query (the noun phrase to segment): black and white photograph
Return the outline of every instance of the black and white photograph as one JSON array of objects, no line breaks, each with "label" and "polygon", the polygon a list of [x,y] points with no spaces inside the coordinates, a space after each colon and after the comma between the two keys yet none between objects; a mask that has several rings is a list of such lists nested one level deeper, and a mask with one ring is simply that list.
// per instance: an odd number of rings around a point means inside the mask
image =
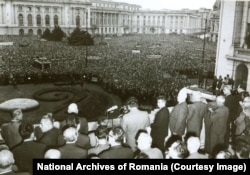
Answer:
[{"label": "black and white photograph", "polygon": [[[75,0],[0,0],[0,174],[7,175],[35,175],[33,160],[91,159],[159,159],[250,159],[250,4],[249,0]],[[240,164],[236,167],[216,165],[218,170],[234,171],[246,171],[246,164]],[[85,170],[85,166],[73,164],[63,167],[67,170]],[[51,170],[55,168],[40,163],[35,171]],[[167,163],[158,167],[162,170],[171,170]],[[203,167],[203,171],[215,171],[216,167]],[[173,166],[175,170],[191,170],[184,167]],[[158,169],[148,163],[145,170]],[[135,170],[137,166],[131,164],[126,170]],[[110,165],[108,170],[117,170],[116,165]]]}]

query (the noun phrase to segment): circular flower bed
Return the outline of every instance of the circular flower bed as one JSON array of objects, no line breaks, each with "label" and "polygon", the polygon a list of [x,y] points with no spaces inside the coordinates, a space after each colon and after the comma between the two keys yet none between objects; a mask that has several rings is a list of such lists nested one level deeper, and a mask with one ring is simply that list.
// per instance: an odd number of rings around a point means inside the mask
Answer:
[{"label": "circular flower bed", "polygon": [[74,92],[69,89],[53,88],[47,88],[49,89],[44,89],[36,92],[33,94],[33,98],[37,100],[44,101],[59,101],[64,100],[68,98],[70,98],[70,99],[74,97]]}]

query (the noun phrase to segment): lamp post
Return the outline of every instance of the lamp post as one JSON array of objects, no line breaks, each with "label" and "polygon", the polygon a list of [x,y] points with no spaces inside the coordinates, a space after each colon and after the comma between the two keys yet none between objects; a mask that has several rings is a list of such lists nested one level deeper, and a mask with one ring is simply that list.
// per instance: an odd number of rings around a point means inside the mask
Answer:
[{"label": "lamp post", "polygon": [[86,16],[85,14],[86,18],[86,41],[85,46],[86,50],[85,55],[85,68],[87,68],[88,60],[88,37],[87,39],[88,35],[88,10],[86,10]]},{"label": "lamp post", "polygon": [[203,40],[203,44],[202,57],[202,66],[204,66],[204,63],[205,51],[206,38],[206,34],[207,22],[207,18],[206,16],[205,23],[204,36]]}]

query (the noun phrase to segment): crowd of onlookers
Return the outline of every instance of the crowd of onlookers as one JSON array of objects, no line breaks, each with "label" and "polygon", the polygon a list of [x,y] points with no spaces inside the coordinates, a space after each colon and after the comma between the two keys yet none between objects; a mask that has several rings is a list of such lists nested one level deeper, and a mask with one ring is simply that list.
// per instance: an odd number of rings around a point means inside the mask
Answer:
[{"label": "crowd of onlookers", "polygon": [[[213,77],[214,66],[215,62],[215,43],[206,42],[204,58],[202,58],[202,49],[203,40],[189,36],[167,35],[137,35],[131,36],[115,37],[104,39],[107,45],[99,45],[101,38],[95,38],[95,45],[86,47],[73,47],[64,42],[50,42],[42,41],[34,37],[19,37],[5,36],[3,40],[15,42],[13,46],[3,46],[1,49],[1,70],[0,74],[1,78],[1,84],[10,84],[52,82],[69,81],[73,83],[81,81],[84,75],[90,79],[94,76],[97,76],[100,83],[109,90],[116,92],[122,96],[129,93],[143,99],[152,97],[155,98],[158,94],[165,93],[171,98],[176,95],[179,89],[190,84],[188,77],[197,77],[201,74],[201,70],[208,76]],[[41,69],[34,67],[34,61],[40,58],[44,58],[51,63],[51,68]],[[148,58],[148,55],[160,55],[160,58]],[[26,47],[19,47],[22,42],[28,43]],[[141,53],[132,53],[132,50],[139,50]],[[86,58],[86,49],[87,51],[87,61]]]}]

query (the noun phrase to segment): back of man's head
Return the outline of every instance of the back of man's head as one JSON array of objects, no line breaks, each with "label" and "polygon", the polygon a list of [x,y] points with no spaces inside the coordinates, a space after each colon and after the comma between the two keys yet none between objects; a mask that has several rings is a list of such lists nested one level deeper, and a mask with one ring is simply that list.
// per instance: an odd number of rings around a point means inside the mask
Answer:
[{"label": "back of man's head", "polygon": [[95,132],[95,136],[96,135],[98,139],[106,139],[107,135],[107,127],[105,126],[100,125],[100,127],[99,125]]},{"label": "back of man's head", "polygon": [[187,148],[190,154],[191,153],[198,152],[198,151],[200,147],[200,141],[198,137],[194,137],[192,136],[188,138],[187,143]]},{"label": "back of man's head", "polygon": [[142,132],[139,136],[137,141],[138,147],[140,150],[145,150],[150,148],[152,144],[152,138],[149,134],[145,133]]},{"label": "back of man's head", "polygon": [[61,152],[59,150],[55,149],[50,149],[46,151],[44,157],[46,159],[60,159],[61,157]]},{"label": "back of man's head", "polygon": [[0,170],[11,169],[11,167],[15,162],[14,157],[12,152],[6,149],[4,149],[0,151]]},{"label": "back of man's head", "polygon": [[114,128],[109,132],[114,136],[116,142],[121,143],[123,142],[124,136],[124,129],[123,131],[122,127],[119,126]]},{"label": "back of man's head", "polygon": [[72,142],[76,140],[77,138],[77,132],[76,128],[72,127],[70,127],[66,129],[63,133],[64,139],[68,142]]},{"label": "back of man's head", "polygon": [[29,138],[30,138],[31,134],[33,133],[34,129],[32,125],[27,123],[21,123],[19,126],[19,132],[21,136],[23,139],[23,140]]},{"label": "back of man's head", "polygon": [[138,107],[138,101],[136,97],[130,97],[127,101],[127,105],[131,108]]}]

